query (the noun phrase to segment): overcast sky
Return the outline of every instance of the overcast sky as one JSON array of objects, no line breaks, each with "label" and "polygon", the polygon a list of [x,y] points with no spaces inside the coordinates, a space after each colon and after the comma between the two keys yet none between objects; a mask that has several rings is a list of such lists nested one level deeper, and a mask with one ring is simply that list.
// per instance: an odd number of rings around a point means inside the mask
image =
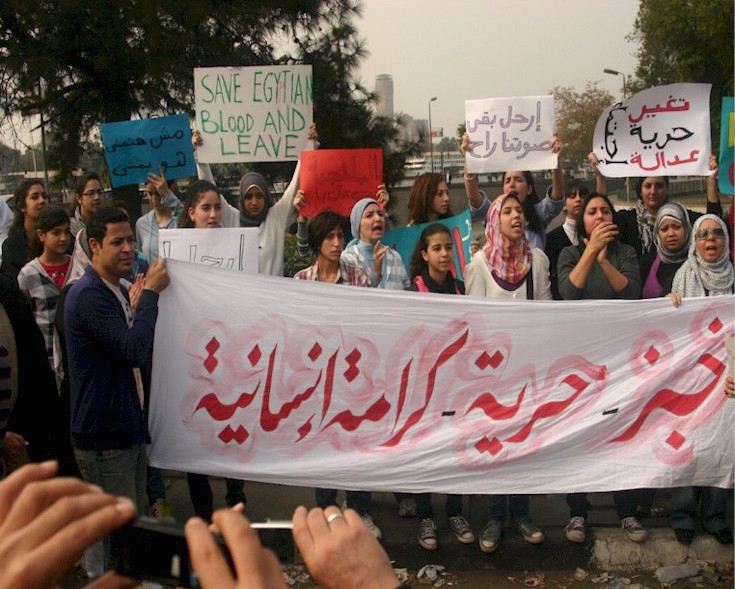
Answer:
[{"label": "overcast sky", "polygon": [[457,125],[464,120],[464,100],[480,98],[543,95],[556,86],[573,86],[580,92],[588,81],[597,81],[617,98],[622,95],[622,77],[602,73],[606,67],[632,75],[635,70],[637,45],[626,40],[633,27],[638,8],[637,0],[443,0],[363,0],[363,18],[354,21],[361,35],[366,39],[370,56],[362,63],[361,78],[366,88],[374,90],[376,74],[392,74],[394,89],[394,110],[421,119],[428,119],[428,100],[435,95],[438,99],[432,105],[432,127],[444,127],[444,136],[453,136]]}]

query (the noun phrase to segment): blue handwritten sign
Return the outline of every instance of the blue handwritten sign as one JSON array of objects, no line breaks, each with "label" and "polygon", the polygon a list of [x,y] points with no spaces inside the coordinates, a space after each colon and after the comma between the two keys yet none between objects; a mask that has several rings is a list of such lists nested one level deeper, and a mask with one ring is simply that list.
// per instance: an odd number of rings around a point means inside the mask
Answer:
[{"label": "blue handwritten sign", "polygon": [[159,173],[159,167],[168,179],[196,176],[196,171],[188,116],[183,114],[139,120],[105,123],[100,125],[105,154],[113,187],[145,182],[149,172]]},{"label": "blue handwritten sign", "polygon": [[[452,236],[454,255],[453,265],[451,269],[453,275],[462,280],[466,266],[470,261],[470,247],[472,239],[472,224],[469,209],[465,209],[462,213],[446,219],[436,221],[448,227]],[[413,250],[422,232],[430,223],[425,223],[420,225],[412,226],[387,232],[384,235],[381,244],[392,248],[400,254],[406,270],[410,273],[410,263]]]},{"label": "blue handwritten sign", "polygon": [[734,104],[735,100],[733,97],[722,97],[721,125],[719,159],[719,173],[718,188],[721,193],[735,195],[735,121]]}]

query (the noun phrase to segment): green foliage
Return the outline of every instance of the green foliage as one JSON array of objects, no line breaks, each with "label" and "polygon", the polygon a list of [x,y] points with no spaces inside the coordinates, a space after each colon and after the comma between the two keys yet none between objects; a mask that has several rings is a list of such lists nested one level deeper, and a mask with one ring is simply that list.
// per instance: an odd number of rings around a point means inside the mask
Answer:
[{"label": "green foliage", "polygon": [[[50,161],[65,177],[78,162],[83,146],[82,142],[99,122],[127,120],[134,114],[145,116],[191,111],[193,100],[192,69],[198,66],[267,64],[274,61],[274,32],[311,29],[325,0],[262,0],[256,3],[215,0],[184,2],[177,0],[160,0],[154,3],[135,0],[108,0],[100,3],[87,0],[61,0],[49,1],[3,0],[0,7],[0,114],[6,116],[28,105],[28,98],[42,109],[47,123]],[[44,97],[38,99],[40,84]]]},{"label": "green foliage", "polygon": [[640,46],[637,55],[639,62],[636,74],[640,81],[633,86],[638,89],[679,82],[712,83],[711,105],[713,140],[719,135],[719,124],[722,96],[733,96],[733,54],[734,43],[733,23],[733,0],[641,0],[633,34],[629,35],[629,40],[639,42]]},{"label": "green foliage", "polygon": [[599,88],[597,82],[593,83],[588,82],[582,92],[578,92],[572,87],[562,87],[558,86],[551,90],[554,97],[557,133],[564,146],[563,157],[565,162],[574,166],[578,165],[587,159],[587,154],[592,150],[594,130],[597,121],[604,110],[614,102],[614,97],[607,91]]}]

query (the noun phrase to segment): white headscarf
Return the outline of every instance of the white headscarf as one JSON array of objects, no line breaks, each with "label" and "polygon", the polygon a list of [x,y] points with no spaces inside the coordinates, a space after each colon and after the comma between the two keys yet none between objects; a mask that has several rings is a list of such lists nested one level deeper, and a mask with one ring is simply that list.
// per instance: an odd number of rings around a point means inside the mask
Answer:
[{"label": "white headscarf", "polygon": [[[726,225],[718,216],[711,214],[706,214],[697,219],[693,225],[692,234],[693,238],[690,245],[688,258],[677,272],[672,282],[672,292],[678,294],[683,297],[712,296],[730,294],[733,288],[735,273],[729,258],[729,239]],[[724,246],[721,254],[715,262],[709,263],[701,259],[697,246],[696,234],[701,225],[706,220],[714,220],[724,232]]]}]

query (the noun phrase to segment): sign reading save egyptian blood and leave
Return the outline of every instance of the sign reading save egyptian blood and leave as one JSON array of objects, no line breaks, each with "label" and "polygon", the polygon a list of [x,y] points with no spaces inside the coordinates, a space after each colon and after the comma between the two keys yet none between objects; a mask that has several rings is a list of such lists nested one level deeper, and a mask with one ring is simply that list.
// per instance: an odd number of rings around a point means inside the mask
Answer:
[{"label": "sign reading save egyptian blood and leave", "polygon": [[383,153],[381,149],[338,149],[336,150],[309,150],[302,153],[300,180],[300,186],[305,195],[305,203],[300,212],[307,217],[313,217],[316,213],[329,209],[341,215],[348,216],[356,202],[366,197],[375,198],[379,185],[383,184]]},{"label": "sign reading save egyptian blood and leave", "polygon": [[593,150],[599,161],[599,171],[606,177],[694,175],[705,175],[709,173],[708,162],[711,151],[711,137],[709,108],[710,84],[681,83],[651,88],[638,93],[605,109],[596,125],[593,140]]},{"label": "sign reading save egyptian blood and leave", "polygon": [[723,394],[728,369],[725,334],[733,330],[733,296],[688,299],[676,310],[668,299],[637,301],[514,301],[353,287],[241,273],[170,261],[171,286],[161,293],[154,351],[151,409],[152,464],[162,467],[272,483],[361,490],[474,493],[556,493],[689,485],[732,486],[735,403]]},{"label": "sign reading save egyptian blood and leave", "polygon": [[194,68],[196,124],[203,137],[203,143],[197,150],[198,160],[203,163],[286,161],[296,161],[307,143],[308,131],[313,119],[313,86],[312,69],[310,65]]}]

